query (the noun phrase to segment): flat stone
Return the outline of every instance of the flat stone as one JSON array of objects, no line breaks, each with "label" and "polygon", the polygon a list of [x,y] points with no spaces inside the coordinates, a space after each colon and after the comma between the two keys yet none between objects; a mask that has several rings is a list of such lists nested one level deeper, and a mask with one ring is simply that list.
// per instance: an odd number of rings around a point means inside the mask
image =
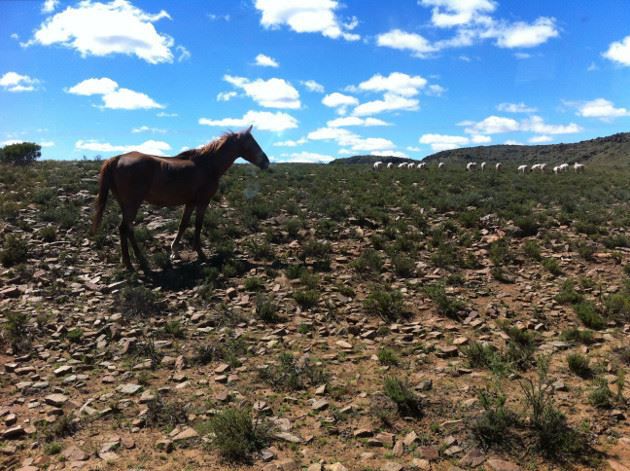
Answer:
[{"label": "flat stone", "polygon": [[194,438],[197,438],[199,435],[196,430],[190,427],[187,427],[182,431],[177,434],[173,437],[172,436],[172,441],[175,442],[186,440]]},{"label": "flat stone", "polygon": [[62,394],[54,393],[56,394],[51,394],[45,397],[45,402],[50,405],[57,407],[60,407],[67,402],[69,398],[66,396]]},{"label": "flat stone", "polygon": [[27,433],[26,432],[22,426],[17,426],[7,429],[5,429],[2,433],[2,438],[6,440],[7,439],[14,439],[19,438],[25,435]]},{"label": "flat stone", "polygon": [[492,458],[487,460],[486,464],[489,469],[495,471],[520,471],[521,468],[517,465],[509,461],[504,460],[496,458]]},{"label": "flat stone", "polygon": [[434,461],[439,459],[439,451],[436,447],[428,446],[426,447],[419,447],[419,451],[422,457],[429,461]]},{"label": "flat stone", "polygon": [[54,372],[55,376],[60,377],[65,375],[73,371],[72,367],[68,365],[64,365],[54,370]]},{"label": "flat stone", "polygon": [[405,436],[402,440],[405,446],[409,447],[415,442],[417,438],[417,433],[416,435],[415,431],[412,431],[405,435]]},{"label": "flat stone", "polygon": [[420,470],[424,471],[428,471],[431,469],[431,465],[429,461],[425,459],[415,458],[411,461],[411,465]]},{"label": "flat stone", "polygon": [[380,467],[381,471],[402,471],[404,468],[402,464],[391,462],[389,462]]},{"label": "flat stone", "polygon": [[346,341],[340,340],[336,342],[336,344],[337,346],[343,349],[347,349],[348,350],[352,349],[352,345],[348,342]]},{"label": "flat stone", "polygon": [[348,471],[346,467],[342,464],[340,462],[336,462],[336,463],[330,465],[326,465],[325,468],[326,471]]},{"label": "flat stone", "polygon": [[322,410],[326,409],[329,405],[329,403],[328,401],[324,399],[320,399],[320,400],[315,401],[312,406],[312,409],[315,410]]},{"label": "flat stone", "polygon": [[75,445],[71,445],[62,451],[62,455],[66,460],[71,461],[86,461],[89,457],[87,453],[86,453]]},{"label": "flat stone", "polygon": [[142,386],[137,384],[127,383],[126,384],[120,385],[117,389],[117,391],[123,394],[131,395],[135,394],[141,390]]},{"label": "flat stone", "polygon": [[295,435],[288,432],[278,432],[274,434],[275,437],[281,440],[292,443],[302,443],[303,441],[301,438]]},{"label": "flat stone", "polygon": [[483,463],[486,458],[482,451],[477,448],[471,448],[462,458],[459,463],[460,465],[464,466],[473,467],[477,467]]}]

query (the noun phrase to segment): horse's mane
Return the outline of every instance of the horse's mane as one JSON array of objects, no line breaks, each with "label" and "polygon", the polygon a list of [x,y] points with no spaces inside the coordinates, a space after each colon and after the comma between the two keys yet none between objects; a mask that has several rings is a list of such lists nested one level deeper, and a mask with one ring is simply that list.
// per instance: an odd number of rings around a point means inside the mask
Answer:
[{"label": "horse's mane", "polygon": [[184,151],[177,155],[176,158],[189,160],[195,157],[204,155],[213,154],[220,150],[226,143],[230,138],[234,137],[239,133],[229,131],[222,134],[222,135],[206,144],[197,148]]}]

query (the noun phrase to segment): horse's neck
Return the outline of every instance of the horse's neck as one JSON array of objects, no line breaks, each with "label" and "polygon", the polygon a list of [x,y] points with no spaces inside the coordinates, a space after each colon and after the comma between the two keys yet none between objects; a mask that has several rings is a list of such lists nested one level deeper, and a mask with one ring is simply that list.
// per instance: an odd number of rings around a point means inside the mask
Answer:
[{"label": "horse's neck", "polygon": [[208,169],[211,173],[220,177],[231,167],[238,156],[238,153],[234,146],[229,146],[229,147],[215,151],[206,155],[201,156],[199,160],[202,165]]}]

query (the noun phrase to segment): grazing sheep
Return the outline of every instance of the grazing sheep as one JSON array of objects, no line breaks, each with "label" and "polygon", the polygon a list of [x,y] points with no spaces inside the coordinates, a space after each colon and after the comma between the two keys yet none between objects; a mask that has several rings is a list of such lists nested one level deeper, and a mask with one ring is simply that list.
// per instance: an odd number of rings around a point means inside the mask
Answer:
[{"label": "grazing sheep", "polygon": [[500,172],[502,168],[502,164],[500,162],[495,164],[495,170],[496,172]]},{"label": "grazing sheep", "polygon": [[560,166],[554,166],[552,170],[553,170],[553,173],[557,175],[558,175],[560,171],[561,173]]},{"label": "grazing sheep", "polygon": [[577,162],[575,162],[573,166],[575,173],[585,172],[585,167],[584,165]]},{"label": "grazing sheep", "polygon": [[387,169],[392,169],[394,165],[392,162],[389,162],[387,165]]},{"label": "grazing sheep", "polygon": [[382,161],[378,161],[373,164],[373,170],[377,171],[380,170],[383,165],[383,163]]},{"label": "grazing sheep", "polygon": [[486,166],[486,162],[482,162],[480,165],[480,170],[483,172],[484,171]]},{"label": "grazing sheep", "polygon": [[540,166],[540,164],[533,164],[530,169],[531,172],[534,172],[535,170],[539,170]]},{"label": "grazing sheep", "polygon": [[438,162],[438,169],[440,169],[444,168],[445,164],[444,162],[440,162],[439,164]]},{"label": "grazing sheep", "polygon": [[564,163],[559,166],[559,171],[564,172],[568,171],[569,164],[568,163]]},{"label": "grazing sheep", "polygon": [[541,164],[540,163],[539,171],[540,169],[541,173],[545,173],[545,171],[547,164],[545,163]]},{"label": "grazing sheep", "polygon": [[407,167],[407,163],[399,163],[397,167],[400,169],[405,168]]},{"label": "grazing sheep", "polygon": [[474,169],[477,165],[475,162],[469,162],[466,166],[466,171],[473,171]]},{"label": "grazing sheep", "polygon": [[517,172],[520,173],[525,174],[527,172],[528,166],[526,165],[520,165],[519,167],[518,165]]},{"label": "grazing sheep", "polygon": [[417,166],[418,169],[423,170],[427,170],[427,164],[423,162],[424,163],[419,163]]}]

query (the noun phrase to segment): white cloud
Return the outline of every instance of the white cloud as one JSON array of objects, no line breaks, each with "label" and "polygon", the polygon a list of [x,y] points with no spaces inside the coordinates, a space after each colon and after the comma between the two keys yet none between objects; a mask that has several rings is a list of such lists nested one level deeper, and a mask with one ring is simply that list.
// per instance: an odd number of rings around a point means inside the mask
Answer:
[{"label": "white cloud", "polygon": [[324,86],[314,80],[309,80],[305,81],[301,81],[300,83],[306,87],[309,91],[319,93],[324,93],[325,91]]},{"label": "white cloud", "polygon": [[279,65],[277,61],[271,57],[261,53],[256,56],[255,61],[255,65],[256,65],[264,67],[270,67],[275,68],[279,67]]},{"label": "white cloud", "polygon": [[528,59],[532,57],[533,56],[529,53],[521,52],[515,52],[514,55],[517,59]]},{"label": "white cloud", "polygon": [[44,13],[50,13],[54,11],[58,5],[59,4],[59,0],[45,0],[43,4],[42,3],[41,11]]},{"label": "white cloud", "polygon": [[371,155],[378,156],[399,157],[406,158],[410,157],[405,153],[400,151],[392,150],[378,150],[370,152]]},{"label": "white cloud", "polygon": [[179,54],[177,58],[177,62],[182,62],[190,59],[191,55],[190,51],[185,47],[180,45],[177,45],[175,49]]},{"label": "white cloud", "polygon": [[494,31],[488,34],[488,36],[495,36],[499,47],[506,48],[528,48],[537,46],[546,42],[550,39],[559,36],[559,32],[556,26],[554,18],[543,17],[539,17],[532,25],[524,22],[518,22],[501,26]]},{"label": "white cloud", "polygon": [[202,125],[221,127],[245,127],[251,125],[256,129],[266,131],[279,132],[298,127],[298,120],[286,113],[282,112],[249,111],[241,118],[227,118],[216,120],[205,118],[199,118],[199,124]]},{"label": "white cloud", "polygon": [[151,64],[174,61],[171,49],[175,41],[168,35],[158,33],[152,23],[164,18],[170,19],[169,14],[163,10],[156,14],[149,14],[134,6],[128,0],[113,0],[109,3],[92,2],[88,0],[83,0],[74,7],[69,7],[44,21],[35,33],[33,38],[23,45],[28,46],[35,44],[47,46],[59,44],[77,51],[84,57],[92,55],[97,56],[106,56],[112,54],[134,55]]},{"label": "white cloud", "polygon": [[125,88],[120,88],[118,83],[108,78],[93,78],[85,80],[68,89],[66,93],[83,96],[101,95],[103,102],[102,107],[108,109],[123,109],[128,110],[143,109],[164,108],[164,106],[156,102],[146,94]]},{"label": "white cloud", "polygon": [[616,62],[625,66],[630,66],[630,34],[620,41],[616,41],[610,44],[608,50],[602,54],[603,56],[612,61]]},{"label": "white cloud", "polygon": [[407,146],[406,149],[407,150],[411,152],[418,152],[422,151],[422,148],[415,146]]},{"label": "white cloud", "polygon": [[363,91],[380,92],[389,92],[400,96],[409,97],[417,95],[420,89],[424,87],[427,83],[426,79],[420,76],[411,76],[407,74],[398,72],[393,72],[388,76],[384,76],[380,74],[376,74],[369,79],[359,84],[358,88]]},{"label": "white cloud", "polygon": [[425,92],[426,95],[433,96],[439,96],[443,95],[446,91],[446,88],[443,87],[437,84],[432,84],[427,87],[427,89]]},{"label": "white cloud", "polygon": [[176,113],[159,112],[155,115],[158,117],[163,118],[177,117],[179,115]]},{"label": "white cloud", "polygon": [[273,159],[284,162],[303,163],[327,163],[335,159],[335,157],[328,155],[310,152],[303,151],[303,152],[294,153],[290,154],[283,154],[281,159]]},{"label": "white cloud", "polygon": [[146,132],[156,134],[165,134],[167,131],[164,129],[151,127],[144,125],[142,125],[142,126],[134,128],[130,131],[133,133],[144,133]]},{"label": "white cloud", "polygon": [[568,134],[580,132],[582,129],[579,125],[572,123],[565,125],[554,125],[545,123],[542,117],[534,115],[520,122],[511,118],[508,118],[492,115],[478,122],[470,121],[465,121],[457,124],[465,127],[465,132],[469,134],[478,135],[496,134],[514,132],[532,132],[538,134]]},{"label": "white cloud", "polygon": [[423,134],[419,139],[419,143],[430,145],[432,150],[437,152],[438,151],[448,150],[462,147],[467,145],[471,142],[469,138],[464,136],[435,134]]},{"label": "white cloud", "polygon": [[462,125],[469,126],[464,130],[470,134],[494,134],[512,132],[520,130],[520,124],[514,119],[496,116],[492,115],[479,122],[464,122],[459,124]]},{"label": "white cloud", "polygon": [[355,106],[359,104],[359,100],[355,97],[337,92],[332,93],[327,95],[322,99],[322,104],[328,107],[335,108],[338,114],[344,115],[347,111],[347,108],[351,106]]},{"label": "white cloud", "polygon": [[386,33],[379,34],[377,37],[377,45],[383,47],[387,47],[399,50],[409,50],[415,57],[423,58],[427,56],[431,53],[437,51],[436,47],[430,44],[428,40],[419,34],[406,32],[399,29],[394,29]]},{"label": "white cloud", "polygon": [[533,116],[521,122],[521,130],[532,132],[539,134],[550,134],[554,135],[559,134],[569,134],[581,132],[582,128],[578,125],[574,123],[571,123],[567,125],[554,125],[545,123],[542,117],[538,116]]},{"label": "white cloud", "polygon": [[529,106],[522,102],[520,103],[502,103],[497,106],[497,110],[505,112],[516,113],[532,113],[537,111],[537,109]]},{"label": "white cloud", "polygon": [[375,100],[360,104],[354,109],[352,114],[356,116],[361,116],[372,115],[384,112],[399,111],[413,111],[419,109],[419,102],[417,99],[413,99],[390,93],[385,93],[383,99],[384,100]]},{"label": "white cloud", "polygon": [[346,129],[338,127],[337,128],[325,127],[311,132],[307,135],[307,139],[316,141],[321,140],[327,141],[331,140],[344,147],[349,147],[350,150],[358,152],[393,152],[396,147],[393,142],[385,138],[373,137],[364,138]]},{"label": "white cloud", "polygon": [[216,97],[217,101],[224,101],[226,102],[230,100],[238,95],[238,93],[234,91],[231,91],[227,92],[219,92]]},{"label": "white cloud", "polygon": [[550,142],[554,139],[553,138],[547,135],[538,135],[532,137],[528,139],[528,142],[534,144],[541,144],[545,143]]},{"label": "white cloud", "polygon": [[245,94],[251,98],[260,105],[267,108],[298,109],[301,107],[299,92],[288,82],[283,79],[277,78],[272,78],[267,80],[259,79],[252,81],[246,78],[228,75],[224,75],[224,80],[236,87],[244,90]]},{"label": "white cloud", "polygon": [[168,143],[161,141],[149,140],[137,145],[114,145],[96,140],[80,140],[75,143],[75,149],[97,152],[116,153],[124,153],[133,151],[137,151],[154,155],[163,155],[171,149],[171,147]]},{"label": "white cloud", "polygon": [[276,142],[272,144],[275,147],[297,147],[302,145],[306,143],[308,139],[304,138],[301,138],[297,140],[289,140]]},{"label": "white cloud", "polygon": [[491,0],[421,0],[421,4],[427,7],[432,7],[432,22],[434,26],[444,28],[467,25],[471,23],[485,23],[490,19],[486,14],[493,12],[496,7],[496,3]]},{"label": "white cloud", "polygon": [[339,7],[338,1],[334,0],[255,0],[255,6],[262,14],[260,22],[266,28],[277,28],[285,24],[294,31],[300,33],[320,33],[326,37],[334,39],[341,38],[351,41],[359,40],[360,36],[350,32],[359,24],[355,17],[344,23],[334,13]]},{"label": "white cloud", "polygon": [[12,71],[4,74],[0,79],[0,87],[9,92],[24,92],[35,91],[39,84],[39,80],[33,78],[27,75],[22,75]]},{"label": "white cloud", "polygon": [[480,135],[473,135],[471,138],[471,142],[477,144],[484,144],[489,143],[493,140],[490,136]]},{"label": "white cloud", "polygon": [[616,109],[612,102],[603,98],[600,98],[585,102],[579,105],[577,114],[583,117],[596,118],[605,121],[610,121],[615,118],[627,116],[630,116],[630,110],[622,107]]},{"label": "white cloud", "polygon": [[17,144],[25,142],[31,142],[36,143],[42,147],[43,148],[47,148],[54,147],[55,143],[52,141],[46,141],[38,142],[37,140],[31,139],[23,139],[19,140],[11,139],[12,140],[7,140],[0,142],[0,147],[3,147],[8,145]]},{"label": "white cloud", "polygon": [[519,145],[517,146],[525,145],[521,142],[516,140],[513,140],[509,139],[511,140],[506,140],[504,143],[504,145]]},{"label": "white cloud", "polygon": [[327,122],[327,127],[336,127],[359,126],[390,126],[391,124],[380,119],[371,117],[365,118],[361,118],[354,116],[349,116],[347,117],[341,117]]}]

